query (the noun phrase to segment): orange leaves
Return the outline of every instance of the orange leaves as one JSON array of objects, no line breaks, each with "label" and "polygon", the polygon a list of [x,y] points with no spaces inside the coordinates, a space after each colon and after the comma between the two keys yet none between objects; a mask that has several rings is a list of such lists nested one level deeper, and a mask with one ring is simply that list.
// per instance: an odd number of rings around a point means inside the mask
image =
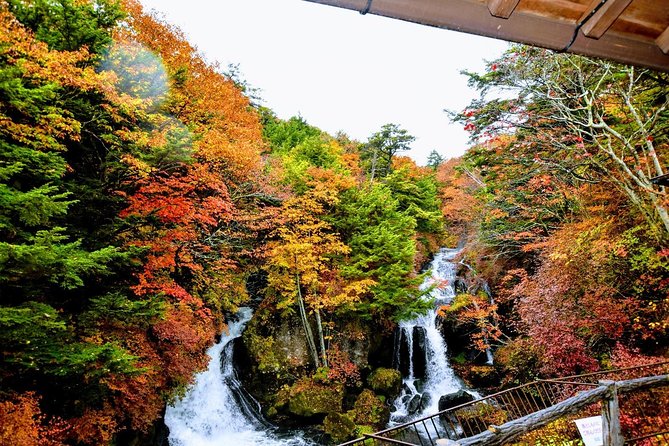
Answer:
[{"label": "orange leaves", "polygon": [[[209,170],[206,165],[197,163],[192,166],[184,167],[186,174],[176,174],[170,177],[163,175],[154,175],[141,181],[138,190],[129,197],[129,205],[120,216],[140,218],[148,223],[145,230],[138,232],[136,240],[129,240],[129,243],[150,248],[143,269],[139,276],[139,282],[133,289],[139,295],[150,293],[159,293],[169,297],[175,302],[182,301],[200,307],[204,304],[175,280],[179,271],[189,270],[191,275],[206,274],[205,269],[217,263],[209,261],[202,263],[202,254],[211,252],[213,245],[207,241],[207,236],[219,226],[229,221],[232,217],[234,209],[228,195],[226,185],[221,181],[220,177]],[[213,257],[226,257],[221,253],[215,253]]]},{"label": "orange leaves", "polygon": [[161,57],[171,78],[170,99],[168,103],[168,112],[189,126],[192,131],[199,136],[194,144],[194,154],[200,161],[217,165],[220,172],[224,172],[228,180],[235,184],[251,181],[262,171],[260,154],[264,144],[262,140],[260,123],[257,114],[250,109],[249,102],[231,81],[221,74],[217,66],[207,64],[188,42],[179,30],[143,12],[140,4],[133,0],[125,0],[123,5],[130,13],[129,20],[132,30],[120,30],[118,38],[128,41],[136,41]]},{"label": "orange leaves", "polygon": [[153,363],[151,369],[138,376],[111,377],[107,382],[107,386],[113,393],[116,412],[121,412],[130,425],[132,429],[141,432],[148,432],[162,413],[165,403],[161,395],[155,390],[165,387],[166,377],[160,377],[161,373],[154,368],[159,364]]},{"label": "orange leaves", "polygon": [[446,317],[450,314],[454,315],[459,325],[469,327],[471,341],[477,350],[484,351],[490,348],[493,343],[498,341],[502,338],[502,333],[496,323],[492,322],[497,320],[497,305],[492,303],[489,297],[485,295],[464,293],[456,296],[452,304],[443,306],[438,309],[438,314],[442,317]]},{"label": "orange leaves", "polygon": [[70,431],[72,426],[56,418],[47,421],[39,406],[39,399],[32,391],[20,395],[16,395],[7,399],[0,401],[0,444],[16,446],[63,446],[65,437]]},{"label": "orange leaves", "polygon": [[85,444],[109,444],[115,436],[118,427],[114,410],[108,406],[99,410],[87,409],[81,417],[70,420],[73,428],[73,436],[76,441]]},{"label": "orange leaves", "polygon": [[0,444],[22,446],[38,446],[40,442],[40,424],[41,412],[34,395],[30,393],[29,394],[21,395],[10,401],[4,401],[0,402]]},{"label": "orange leaves", "polygon": [[163,357],[163,372],[174,382],[183,385],[191,382],[195,372],[201,370],[207,365],[208,358],[204,351],[212,342],[216,333],[212,319],[205,313],[192,311],[187,305],[175,305],[168,312],[165,320],[155,324],[152,330],[158,341]]},{"label": "orange leaves", "polygon": [[353,386],[353,385],[357,385],[360,380],[360,372],[357,366],[352,362],[348,353],[337,345],[333,345],[328,351],[328,356],[329,370],[328,368],[327,378],[332,381]]},{"label": "orange leaves", "polygon": [[477,208],[474,194],[479,186],[471,176],[464,172],[458,172],[458,165],[462,163],[460,159],[452,159],[437,166],[436,179],[441,185],[439,192],[442,203],[442,213],[451,227],[451,231],[460,234],[465,230],[465,226],[471,223],[475,217]]}]

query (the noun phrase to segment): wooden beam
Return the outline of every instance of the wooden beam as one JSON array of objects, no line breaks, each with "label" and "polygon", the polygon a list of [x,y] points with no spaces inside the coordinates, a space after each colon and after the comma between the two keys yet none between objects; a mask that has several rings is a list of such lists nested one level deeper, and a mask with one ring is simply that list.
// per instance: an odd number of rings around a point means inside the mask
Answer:
[{"label": "wooden beam", "polygon": [[651,183],[662,186],[669,186],[669,174],[665,174],[663,175],[657,176],[653,178],[650,178]]},{"label": "wooden beam", "polygon": [[605,386],[599,386],[597,388],[583,392],[548,408],[516,419],[499,426],[491,426],[495,429],[485,431],[479,434],[456,441],[461,446],[500,446],[512,442],[520,436],[554,421],[567,415],[575,413],[591,404],[595,403],[603,399],[610,390]]},{"label": "wooden beam", "polygon": [[656,39],[656,43],[663,53],[668,54],[669,54],[669,27]]},{"label": "wooden beam", "polygon": [[493,16],[508,19],[516,7],[520,0],[488,0],[487,5],[490,12]]},{"label": "wooden beam", "polygon": [[623,12],[631,2],[633,0],[608,0],[582,27],[583,34],[590,38],[599,39]]},{"label": "wooden beam", "polygon": [[602,402],[602,424],[603,446],[624,446],[624,439],[621,432],[620,418],[619,401],[618,394],[616,390],[616,382],[607,380],[598,382],[602,385],[609,387],[609,393]]},{"label": "wooden beam", "polygon": [[[540,17],[517,10],[507,20],[492,16],[484,2],[467,0],[373,0],[371,14],[447,29],[517,42],[561,51],[570,44],[574,33],[574,24],[569,22]],[[614,60],[619,62],[644,66],[669,73],[669,55],[665,54],[651,41],[642,41],[614,33],[605,33],[601,39],[591,39],[579,32],[568,52]],[[306,0],[315,3],[325,4],[358,11],[364,10],[369,0]]]},{"label": "wooden beam", "polygon": [[659,375],[639,378],[622,381],[619,381],[616,383],[618,392],[620,393],[633,391],[634,390],[648,388],[652,387],[669,386],[669,373],[664,375]]},{"label": "wooden beam", "polygon": [[584,12],[578,21],[578,23],[581,23],[588,19],[590,15],[591,15],[598,5],[602,3],[602,2],[606,0],[590,0],[590,2],[587,6]]}]

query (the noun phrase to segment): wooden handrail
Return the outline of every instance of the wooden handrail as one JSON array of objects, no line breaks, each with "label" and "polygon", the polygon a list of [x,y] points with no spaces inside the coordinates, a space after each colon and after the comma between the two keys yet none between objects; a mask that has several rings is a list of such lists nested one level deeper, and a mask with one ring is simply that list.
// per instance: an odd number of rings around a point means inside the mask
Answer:
[{"label": "wooden handrail", "polygon": [[[617,394],[658,386],[669,385],[669,374],[660,375],[617,381],[602,381],[598,384],[561,380],[540,380],[490,395],[483,398],[448,409],[426,417],[396,426],[344,443],[340,446],[362,445],[367,438],[399,445],[412,446],[416,445],[387,437],[383,435],[394,431],[398,431],[426,420],[454,412],[459,409],[477,404],[513,390],[519,390],[538,383],[597,386],[542,410],[521,417],[498,426],[492,426],[485,432],[457,441],[459,446],[500,445],[509,442],[530,431],[546,425],[564,416],[575,413],[589,405],[602,401],[604,419],[617,418]],[[669,362],[662,362],[639,367],[633,367],[612,371],[591,373],[583,376],[592,376],[619,371],[626,371],[634,369],[669,364]],[[614,434],[612,440],[605,444],[614,446],[619,443],[619,434]],[[620,432],[614,421],[608,429],[613,432]]]},{"label": "wooden handrail", "polygon": [[546,409],[527,415],[499,426],[493,426],[487,431],[471,437],[456,441],[461,446],[477,446],[481,445],[494,446],[501,445],[514,439],[530,431],[543,426],[566,415],[572,414],[589,405],[601,401],[609,392],[609,387],[605,386],[599,386],[563,401]]}]

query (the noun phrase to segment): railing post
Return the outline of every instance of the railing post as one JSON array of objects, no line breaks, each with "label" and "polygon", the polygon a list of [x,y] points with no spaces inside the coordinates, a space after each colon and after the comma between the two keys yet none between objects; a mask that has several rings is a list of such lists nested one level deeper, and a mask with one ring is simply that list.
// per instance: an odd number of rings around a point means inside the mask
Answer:
[{"label": "railing post", "polygon": [[605,380],[601,380],[600,384],[608,387],[609,391],[602,403],[602,424],[603,446],[624,446],[624,439],[621,432],[618,394],[615,381]]}]

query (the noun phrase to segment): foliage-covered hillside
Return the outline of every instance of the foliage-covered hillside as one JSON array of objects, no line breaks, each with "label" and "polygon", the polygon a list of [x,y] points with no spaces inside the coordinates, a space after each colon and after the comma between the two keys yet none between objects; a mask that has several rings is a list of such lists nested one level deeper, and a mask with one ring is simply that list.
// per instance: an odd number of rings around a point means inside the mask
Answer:
[{"label": "foliage-covered hillside", "polygon": [[0,13],[0,445],[90,445],[150,443],[167,402],[182,393],[208,360],[205,352],[241,305],[253,305],[257,310],[242,339],[248,385],[264,405],[266,415],[279,421],[295,418],[318,425],[336,442],[385,425],[389,401],[400,387],[399,372],[390,369],[388,341],[397,322],[427,307],[420,271],[438,247],[467,241],[461,260],[465,282],[453,304],[442,309],[443,317],[462,334],[471,334],[471,350],[494,348],[498,366],[488,371],[497,385],[636,363],[667,355],[669,314],[669,200],[666,189],[650,181],[669,167],[669,78],[663,74],[517,46],[489,65],[487,74],[469,73],[470,84],[482,93],[464,112],[452,114],[472,132],[473,146],[461,160],[444,161],[435,151],[425,168],[402,156],[414,138],[396,124],[386,124],[363,143],[324,133],[298,117],[285,121],[249,100],[244,82],[205,61],[179,30],[142,11],[136,0],[1,0]]},{"label": "foliage-covered hillside", "polygon": [[[457,165],[451,163],[440,166],[439,177],[448,184],[444,191],[448,219],[469,236],[464,262],[470,264],[470,292],[459,297],[458,308],[445,309],[463,324],[477,327],[479,346],[496,345],[505,380],[527,380],[537,375],[548,376],[571,374],[613,366],[623,366],[650,360],[643,355],[666,355],[669,323],[669,195],[666,188],[649,181],[669,168],[668,109],[669,79],[665,74],[526,47],[514,47],[497,60],[490,62],[486,74],[469,73],[470,84],[482,95],[454,118],[466,124],[475,144]],[[482,278],[491,282],[495,305],[479,292]]]},{"label": "foliage-covered hillside", "polygon": [[262,304],[288,318],[298,314],[311,358],[307,373],[318,369],[337,382],[359,373],[331,337],[339,318],[387,325],[420,307],[417,269],[441,242],[441,214],[434,174],[397,155],[413,139],[397,126],[387,125],[366,144],[328,136],[299,118],[283,121],[249,103],[241,84],[204,60],[178,30],[143,12],[136,1],[12,0],[0,2],[0,145],[0,343],[0,444],[120,444],[144,434],[148,439],[168,400],[184,390],[208,359],[204,352],[224,326],[226,316],[248,300],[247,290],[266,296]]}]

